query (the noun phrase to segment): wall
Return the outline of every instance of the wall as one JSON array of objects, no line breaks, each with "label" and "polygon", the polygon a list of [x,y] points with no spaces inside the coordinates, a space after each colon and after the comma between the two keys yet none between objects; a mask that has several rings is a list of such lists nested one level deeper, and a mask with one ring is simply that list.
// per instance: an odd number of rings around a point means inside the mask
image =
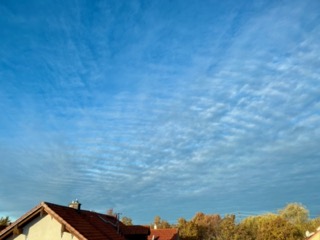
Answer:
[{"label": "wall", "polygon": [[312,240],[320,240],[320,232],[318,232],[320,231],[316,232],[313,236],[308,239]]},{"label": "wall", "polygon": [[29,223],[23,227],[23,233],[17,236],[9,238],[8,240],[63,240],[79,240],[71,234],[66,232],[61,233],[61,224],[49,215],[45,215],[45,216],[41,218],[39,217]]}]

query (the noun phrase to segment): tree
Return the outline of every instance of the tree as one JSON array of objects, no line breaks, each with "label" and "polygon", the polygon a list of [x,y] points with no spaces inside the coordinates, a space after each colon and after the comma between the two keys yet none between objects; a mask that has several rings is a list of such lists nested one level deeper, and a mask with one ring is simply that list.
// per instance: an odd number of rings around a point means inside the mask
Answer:
[{"label": "tree", "polygon": [[279,215],[288,221],[293,224],[300,225],[301,225],[307,222],[309,218],[309,212],[305,206],[300,203],[290,203],[283,209],[279,210]]},{"label": "tree", "polygon": [[128,217],[124,216],[123,218],[122,216],[121,222],[126,225],[129,226],[133,225],[132,219]]},{"label": "tree", "polygon": [[258,227],[257,231],[256,240],[295,240],[304,239],[302,234],[300,230],[296,226],[280,216],[275,214],[265,214],[267,215],[257,217],[257,221]]},{"label": "tree", "polygon": [[226,215],[219,223],[217,231],[216,239],[219,240],[230,240],[234,239],[234,238],[236,231],[235,215]]},{"label": "tree", "polygon": [[309,232],[313,232],[317,231],[317,230],[320,226],[320,217],[319,217],[312,219],[305,224],[304,223],[304,227],[303,232],[306,232],[308,230]]},{"label": "tree", "polygon": [[8,216],[4,217],[1,217],[0,220],[0,230],[1,230],[7,227],[11,222]]},{"label": "tree", "polygon": [[205,214],[201,212],[197,212],[199,213],[196,213],[192,220],[196,225],[198,230],[198,235],[199,239],[208,240],[213,239],[216,235],[217,230],[219,223],[221,220],[221,219],[220,215],[216,214]]},{"label": "tree", "polygon": [[234,239],[237,240],[255,240],[256,238],[258,226],[257,223],[257,217],[251,216],[244,219],[237,225]]},{"label": "tree", "polygon": [[193,221],[188,221],[183,218],[180,218],[179,217],[177,226],[179,230],[179,239],[184,240],[195,240],[199,239],[198,234],[198,229],[196,225]]},{"label": "tree", "polygon": [[170,228],[171,228],[171,227],[170,223],[165,220],[162,220],[160,216],[155,216],[153,225],[157,228],[161,229]]}]

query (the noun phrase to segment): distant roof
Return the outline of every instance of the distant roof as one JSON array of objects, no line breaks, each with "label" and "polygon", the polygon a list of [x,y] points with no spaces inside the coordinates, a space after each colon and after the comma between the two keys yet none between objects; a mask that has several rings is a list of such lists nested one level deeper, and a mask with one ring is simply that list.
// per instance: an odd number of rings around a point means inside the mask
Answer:
[{"label": "distant roof", "polygon": [[32,209],[6,228],[0,232],[0,239],[11,235],[16,228],[21,228],[32,220],[44,214],[48,214],[57,220],[61,224],[64,226],[65,230],[71,233],[79,239],[85,239],[96,240],[100,239],[119,240],[124,240],[133,235],[149,235],[150,231],[149,227],[137,226],[126,226],[120,221],[118,221],[116,217],[108,215],[85,210],[79,210],[69,207],[46,202],[43,202]]},{"label": "distant roof", "polygon": [[151,229],[150,231],[150,235],[148,236],[148,240],[174,240],[178,239],[178,229],[176,228],[171,228],[167,229]]}]

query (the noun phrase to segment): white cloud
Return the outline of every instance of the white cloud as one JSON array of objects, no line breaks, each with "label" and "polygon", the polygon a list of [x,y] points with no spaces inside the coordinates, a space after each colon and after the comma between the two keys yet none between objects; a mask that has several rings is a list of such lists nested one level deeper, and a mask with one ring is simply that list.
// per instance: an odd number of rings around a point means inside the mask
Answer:
[{"label": "white cloud", "polygon": [[[38,63],[48,76],[35,84],[27,83],[21,86],[17,83],[8,88],[14,99],[7,94],[0,94],[8,119],[0,119],[11,130],[1,136],[1,157],[9,160],[18,169],[7,193],[7,199],[16,195],[14,189],[22,180],[26,184],[25,189],[30,191],[36,186],[33,196],[29,196],[28,202],[47,200],[62,202],[82,197],[92,208],[117,207],[123,209],[142,208],[147,202],[160,208],[186,199],[190,202],[206,198],[205,209],[216,204],[222,209],[234,209],[224,206],[224,199],[239,199],[243,208],[246,204],[239,192],[252,196],[256,190],[261,195],[275,196],[285,188],[291,189],[293,183],[304,185],[302,176],[312,169],[300,159],[316,167],[318,163],[313,160],[319,156],[316,144],[319,139],[319,61],[318,26],[306,30],[303,26],[314,22],[317,15],[304,16],[308,6],[294,2],[290,12],[288,6],[276,5],[263,11],[261,15],[252,14],[249,19],[238,26],[234,34],[214,26],[205,25],[191,34],[183,23],[174,26],[179,32],[171,31],[167,21],[162,21],[159,25],[150,12],[142,12],[153,27],[142,32],[142,26],[127,21],[137,27],[126,32],[118,32],[119,36],[132,37],[143,34],[144,38],[137,38],[134,45],[130,40],[117,39],[111,44],[106,36],[112,34],[118,20],[115,14],[107,21],[104,30],[102,23],[108,18],[103,14],[93,32],[83,33],[86,26],[80,21],[81,6],[76,7],[73,14],[79,22],[69,26],[69,19],[63,14],[51,24],[61,39],[53,45],[58,49],[54,52],[40,42],[43,63]],[[22,66],[17,68],[28,74],[37,65],[35,61],[26,69]],[[223,21],[231,25],[235,18],[232,14]],[[261,196],[259,209],[268,205]],[[11,171],[0,176],[6,183]],[[278,202],[289,199],[281,193]],[[132,15],[144,10],[136,6]],[[11,169],[9,161],[5,161],[5,169]],[[24,173],[30,173],[34,178],[27,178]],[[179,209],[173,209],[174,214],[179,214]],[[163,50],[165,54],[155,57]],[[22,62],[26,61],[27,57],[21,57]],[[148,214],[141,209],[139,214]],[[9,134],[17,134],[12,139]],[[196,211],[189,206],[190,211]]]}]

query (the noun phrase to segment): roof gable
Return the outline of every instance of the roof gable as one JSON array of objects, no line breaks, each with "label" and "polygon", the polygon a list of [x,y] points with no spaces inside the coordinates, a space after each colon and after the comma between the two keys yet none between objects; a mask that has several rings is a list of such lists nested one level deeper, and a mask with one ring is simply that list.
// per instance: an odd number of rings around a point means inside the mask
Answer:
[{"label": "roof gable", "polygon": [[14,222],[1,231],[0,232],[0,238],[1,240],[8,236],[13,235],[17,228],[18,229],[22,229],[20,228],[29,222],[30,222],[34,219],[45,214],[43,210],[41,203],[40,205],[38,205],[26,213]]},{"label": "roof gable", "polygon": [[71,233],[81,239],[93,239],[91,240],[100,239],[121,240],[125,240],[117,231],[117,219],[111,216],[106,215],[84,210],[79,210],[72,208],[58,205],[50,203],[44,203],[46,211],[58,221],[62,224],[65,224],[65,228]]},{"label": "roof gable", "polygon": [[133,226],[129,227],[124,225],[121,221],[112,216],[107,215],[85,210],[80,210],[47,202],[43,202],[32,209],[21,217],[15,222],[2,231],[0,233],[0,239],[4,239],[4,238],[14,234],[14,229],[21,229],[35,218],[43,216],[43,214],[48,214],[61,224],[62,231],[70,232],[79,239],[83,239],[98,240],[102,239],[117,240],[126,240],[125,235],[145,235],[145,239],[149,233],[149,228],[138,226]]}]

